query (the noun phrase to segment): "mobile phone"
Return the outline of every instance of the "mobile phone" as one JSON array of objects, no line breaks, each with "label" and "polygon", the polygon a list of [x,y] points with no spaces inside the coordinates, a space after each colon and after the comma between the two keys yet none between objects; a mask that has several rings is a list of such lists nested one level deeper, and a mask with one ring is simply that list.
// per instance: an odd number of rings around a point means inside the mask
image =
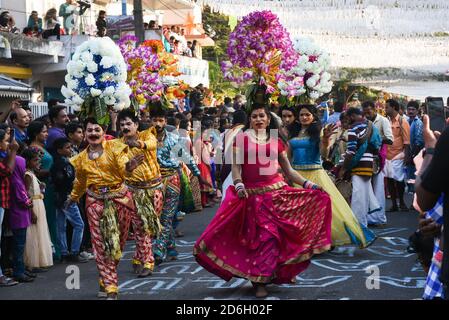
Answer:
[{"label": "mobile phone", "polygon": [[15,130],[14,128],[10,128],[10,133],[9,142],[12,143],[15,137]]},{"label": "mobile phone", "polygon": [[430,127],[432,131],[437,131],[442,132],[446,125],[446,113],[444,105],[443,98],[441,97],[427,97],[425,101],[426,103],[426,113],[429,117],[430,123]]}]

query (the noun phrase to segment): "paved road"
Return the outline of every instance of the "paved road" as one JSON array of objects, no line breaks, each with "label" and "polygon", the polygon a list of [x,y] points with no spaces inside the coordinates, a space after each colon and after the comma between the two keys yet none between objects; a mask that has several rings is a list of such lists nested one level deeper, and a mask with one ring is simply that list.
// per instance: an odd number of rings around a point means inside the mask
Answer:
[{"label": "paved road", "polygon": [[[356,299],[369,300],[386,299],[390,300],[405,299],[419,299],[422,294],[425,281],[425,274],[416,260],[416,256],[406,251],[408,237],[416,227],[417,212],[393,213],[388,215],[389,223],[387,228],[375,230],[379,237],[374,244],[367,249],[361,250],[354,247],[340,247],[331,252],[316,256],[308,269],[297,278],[297,283],[293,285],[269,286],[270,296],[266,299],[305,299],[309,300],[322,299]],[[157,268],[151,278],[137,279],[131,272],[131,260],[134,246],[133,242],[128,242],[119,270],[120,299],[254,299],[251,284],[242,279],[234,279],[227,283],[207,272],[196,263],[191,253],[193,244],[215,213],[216,207],[200,213],[188,215],[179,228],[185,232],[185,237],[177,240],[180,255],[178,261],[164,263]],[[34,283],[0,289],[0,300],[7,299],[95,299],[98,288],[95,262],[79,265],[80,275],[80,290],[70,290],[66,289],[66,269],[71,266],[59,264],[54,266],[49,272],[40,274]],[[379,266],[379,288],[367,289],[366,284],[369,274],[365,269],[370,266]]]}]

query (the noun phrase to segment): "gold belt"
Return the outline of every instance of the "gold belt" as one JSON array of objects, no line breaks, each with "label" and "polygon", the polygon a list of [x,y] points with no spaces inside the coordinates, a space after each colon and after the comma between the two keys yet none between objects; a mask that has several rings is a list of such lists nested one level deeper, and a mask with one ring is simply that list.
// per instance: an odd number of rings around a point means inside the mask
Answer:
[{"label": "gold belt", "polygon": [[98,191],[91,190],[90,187],[87,191],[87,194],[93,198],[100,200],[112,199],[121,197],[125,196],[128,190],[128,189],[125,185],[121,185],[120,189],[116,191],[110,191],[110,188],[106,187],[100,188],[96,188]]},{"label": "gold belt", "polygon": [[126,182],[125,184],[128,188],[132,190],[135,189],[149,189],[153,188],[160,187],[162,183],[162,179],[163,178],[159,177],[149,181],[136,182],[138,183],[130,182]]},{"label": "gold belt", "polygon": [[44,195],[42,194],[38,194],[40,195],[35,195],[30,198],[33,200],[42,200],[44,199]]},{"label": "gold belt", "polygon": [[267,186],[262,187],[258,188],[247,188],[246,190],[249,195],[261,194],[272,191],[277,190],[282,188],[282,187],[287,185],[287,183],[283,181],[280,181],[280,182]]}]

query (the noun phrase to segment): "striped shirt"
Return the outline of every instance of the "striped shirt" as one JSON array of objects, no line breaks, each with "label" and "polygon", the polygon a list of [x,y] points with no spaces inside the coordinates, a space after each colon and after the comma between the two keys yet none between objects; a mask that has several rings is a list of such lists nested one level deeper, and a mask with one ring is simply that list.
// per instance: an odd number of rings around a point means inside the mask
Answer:
[{"label": "striped shirt", "polygon": [[[348,131],[348,138],[346,154],[349,155],[354,156],[357,152],[361,145],[361,141],[365,136],[368,132],[368,121],[365,121],[354,124]],[[352,170],[352,175],[365,176],[373,176],[373,155],[372,151],[368,147],[366,151],[361,158],[359,162]]]}]

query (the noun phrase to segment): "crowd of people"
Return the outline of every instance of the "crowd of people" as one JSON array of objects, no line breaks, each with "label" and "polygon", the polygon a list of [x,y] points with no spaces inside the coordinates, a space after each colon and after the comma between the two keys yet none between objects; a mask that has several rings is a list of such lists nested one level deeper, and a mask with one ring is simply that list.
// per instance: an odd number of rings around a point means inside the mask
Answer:
[{"label": "crowd of people", "polygon": [[[95,258],[100,276],[99,296],[116,300],[118,291],[117,266],[126,240],[134,240],[137,244],[131,267],[138,277],[150,277],[155,266],[178,257],[175,238],[183,236],[181,222],[188,213],[221,204],[215,216],[196,244],[193,252],[198,262],[209,271],[227,280],[237,275],[253,282],[257,297],[267,296],[266,283],[290,283],[295,276],[306,269],[312,256],[342,245],[355,245],[364,249],[376,240],[375,233],[370,229],[385,227],[388,222],[385,212],[417,210],[422,218],[413,248],[420,255],[429,275],[425,299],[443,298],[443,286],[438,277],[442,270],[442,211],[447,209],[447,184],[444,180],[448,162],[447,130],[442,134],[430,132],[428,116],[421,114],[417,101],[408,102],[405,115],[397,100],[386,100],[384,117],[374,102],[365,100],[359,108],[346,108],[339,102],[331,103],[323,110],[312,104],[280,108],[276,105],[254,104],[246,111],[243,96],[228,97],[217,107],[204,108],[204,88],[198,85],[174,109],[166,110],[158,102],[137,113],[128,109],[116,113],[111,111],[111,125],[101,125],[92,117],[81,122],[57,101],[50,101],[48,115],[35,120],[26,105],[15,103],[0,128],[0,176],[1,194],[0,211],[3,222],[0,286],[34,281],[37,272],[45,272],[56,262],[83,263]],[[413,192],[416,179],[416,198],[413,207],[406,206],[405,191]],[[418,243],[432,241],[432,252],[422,253]],[[258,158],[260,150],[269,155],[269,162]],[[387,209],[386,202],[389,197],[392,205]]]},{"label": "crowd of people", "polygon": [[[162,29],[162,40],[165,50],[170,53],[191,57],[198,57],[197,46],[197,40],[189,41],[186,40],[186,34],[184,29],[178,26],[164,26]],[[150,24],[151,26],[154,21],[151,21]],[[148,28],[151,30],[151,27]]]}]

